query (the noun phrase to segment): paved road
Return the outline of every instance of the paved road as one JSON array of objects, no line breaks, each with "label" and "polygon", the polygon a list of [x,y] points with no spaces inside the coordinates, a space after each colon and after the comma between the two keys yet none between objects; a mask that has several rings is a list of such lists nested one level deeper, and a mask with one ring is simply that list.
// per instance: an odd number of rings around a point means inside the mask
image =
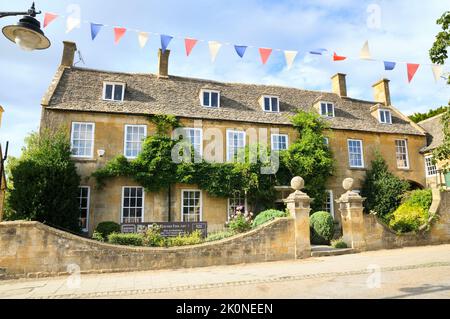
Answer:
[{"label": "paved road", "polygon": [[304,260],[188,269],[93,275],[88,275],[53,278],[11,281],[0,281],[0,298],[446,298],[450,299],[450,245],[420,247],[386,250],[349,255],[330,257],[312,258]]}]

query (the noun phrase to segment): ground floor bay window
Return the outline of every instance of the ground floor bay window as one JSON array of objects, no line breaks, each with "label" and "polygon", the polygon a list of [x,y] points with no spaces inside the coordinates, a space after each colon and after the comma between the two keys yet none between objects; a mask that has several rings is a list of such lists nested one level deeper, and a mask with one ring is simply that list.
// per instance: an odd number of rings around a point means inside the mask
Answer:
[{"label": "ground floor bay window", "polygon": [[144,219],[143,213],[144,209],[144,191],[142,187],[123,187],[122,194],[122,210],[121,223],[142,223]]},{"label": "ground floor bay window", "polygon": [[202,221],[202,192],[199,190],[182,190],[182,198],[181,217],[183,222],[198,222]]}]

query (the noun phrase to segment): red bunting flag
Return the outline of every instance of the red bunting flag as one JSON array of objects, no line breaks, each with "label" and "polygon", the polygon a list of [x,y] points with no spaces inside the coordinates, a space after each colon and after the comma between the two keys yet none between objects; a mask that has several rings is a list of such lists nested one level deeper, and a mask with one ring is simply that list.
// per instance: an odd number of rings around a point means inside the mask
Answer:
[{"label": "red bunting flag", "polygon": [[259,51],[261,58],[263,64],[266,64],[272,52],[272,49],[268,48],[259,48]]},{"label": "red bunting flag", "polygon": [[185,40],[185,44],[186,54],[188,56],[191,54],[192,50],[196,44],[197,44],[198,40],[190,38],[186,38]]},{"label": "red bunting flag", "polygon": [[333,59],[333,61],[342,61],[347,59],[347,57],[343,56],[339,56],[335,53],[337,52],[334,52]]},{"label": "red bunting flag", "polygon": [[407,68],[408,80],[409,84],[412,80],[420,65],[418,64],[407,63]]},{"label": "red bunting flag", "polygon": [[115,27],[114,30],[115,40],[115,44],[118,44],[119,42],[126,32],[127,31],[126,28]]},{"label": "red bunting flag", "polygon": [[45,13],[43,26],[44,28],[46,27],[53,21],[58,17],[58,15],[51,13]]}]

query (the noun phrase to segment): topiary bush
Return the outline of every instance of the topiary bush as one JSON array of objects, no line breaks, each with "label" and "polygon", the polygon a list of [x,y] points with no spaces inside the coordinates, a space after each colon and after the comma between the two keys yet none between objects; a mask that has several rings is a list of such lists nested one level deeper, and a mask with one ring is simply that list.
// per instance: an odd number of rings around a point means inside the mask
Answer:
[{"label": "topiary bush", "polygon": [[328,212],[320,211],[315,213],[310,216],[310,225],[311,239],[311,243],[317,245],[326,245],[330,244],[330,240],[333,238],[334,232],[334,221],[331,215]]},{"label": "topiary bush", "polygon": [[289,213],[281,211],[272,209],[261,212],[257,215],[253,222],[252,227],[254,228],[266,223],[274,219],[278,218],[287,217]]},{"label": "topiary bush", "polygon": [[140,234],[133,234],[111,233],[108,237],[108,243],[113,244],[119,245],[134,246],[143,246],[144,244],[144,235]]},{"label": "topiary bush", "polygon": [[99,233],[103,238],[108,238],[109,235],[113,233],[120,233],[121,229],[119,224],[115,222],[111,221],[106,221],[108,222],[102,222],[98,224],[95,230],[95,232]]}]

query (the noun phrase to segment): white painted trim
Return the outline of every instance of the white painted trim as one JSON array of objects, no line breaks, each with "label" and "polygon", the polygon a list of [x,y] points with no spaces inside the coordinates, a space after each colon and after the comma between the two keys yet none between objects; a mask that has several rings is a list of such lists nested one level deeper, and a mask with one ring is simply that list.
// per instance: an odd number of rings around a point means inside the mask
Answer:
[{"label": "white painted trim", "polygon": [[[403,170],[408,170],[410,167],[409,155],[408,144],[408,140],[406,139],[396,139],[394,143],[397,141],[405,141],[406,158],[407,162],[407,166],[405,167],[398,167],[398,162],[397,164],[397,168]],[[396,156],[397,158],[397,146],[395,143],[395,146]],[[397,159],[396,157],[396,161],[397,163]]]},{"label": "white painted trim", "polygon": [[[364,154],[363,145],[363,141],[360,139],[347,139],[347,150],[349,167],[352,168],[365,168]],[[361,158],[362,166],[353,166],[351,165],[350,156],[350,147],[349,142],[351,141],[359,141],[361,144]]]},{"label": "white painted trim", "polygon": [[[124,98],[126,83],[122,82],[114,82],[104,81],[103,84],[103,90],[102,99],[106,101],[121,102],[125,101],[124,100]],[[121,100],[115,100],[114,98],[116,87],[116,85],[121,85],[122,87],[122,91]],[[112,93],[112,97],[111,99],[107,99],[106,96],[106,86],[108,85],[112,85],[113,87]]]},{"label": "white painted trim", "polygon": [[330,203],[330,208],[331,212],[330,212],[334,220],[335,218],[334,201],[334,194],[332,190],[326,190],[327,194],[328,192],[331,198]]},{"label": "white painted trim", "polygon": [[90,186],[79,186],[79,188],[85,188],[88,190],[87,199],[87,207],[86,224],[86,228],[83,228],[82,230],[83,232],[87,232],[89,231],[90,213],[90,204],[91,190]]},{"label": "white painted trim", "polygon": [[[286,138],[286,146],[287,148],[285,149],[289,149],[289,135],[287,134],[271,134],[271,150],[274,151],[275,151],[274,149],[273,147],[274,143],[274,137],[276,137],[285,136]],[[281,150],[276,150],[276,151],[280,151]]]},{"label": "white painted trim", "polygon": [[135,124],[125,124],[124,129],[124,134],[123,151],[123,155],[128,159],[135,159],[138,157],[128,156],[127,157],[126,152],[127,134],[127,128],[130,127],[144,127],[144,134],[145,136],[142,142],[142,144],[147,137],[147,125]]},{"label": "white painted trim", "polygon": [[322,104],[331,104],[332,106],[332,110],[333,114],[332,116],[334,119],[335,115],[335,104],[334,102],[326,101],[319,101],[319,113],[322,117],[326,117],[330,118],[331,117],[325,114],[322,114]]},{"label": "white painted trim", "polygon": [[[385,109],[381,108],[379,110],[378,108],[378,112],[379,122],[382,124],[392,124],[392,113],[389,109]],[[382,122],[381,119],[381,112],[385,112],[385,121],[386,119],[386,113],[389,113],[389,120],[391,121],[387,122],[389,121]]]},{"label": "white painted trim", "polygon": [[435,168],[436,173],[432,175],[429,175],[428,172],[427,159],[433,159],[433,155],[428,155],[424,157],[425,167],[425,171],[427,179],[429,177],[433,177],[437,176],[437,168],[436,164],[432,164],[436,167]]},{"label": "white painted trim", "polygon": [[[280,100],[279,96],[271,95],[262,95],[261,100],[261,106],[263,111],[267,113],[280,113]],[[272,102],[272,98],[276,98],[277,99],[278,109],[279,110],[275,111],[274,112]],[[270,100],[270,109],[269,111],[265,109],[265,98],[269,98]]]},{"label": "white painted trim", "polygon": [[76,158],[94,159],[94,152],[95,146],[94,148],[95,142],[95,123],[91,122],[72,122],[71,129],[71,138],[70,142],[71,144],[71,153],[73,148],[74,134],[74,126],[75,124],[79,124],[92,125],[92,134],[91,138],[92,140],[91,149],[90,151],[91,155],[84,155],[82,156],[78,155],[73,155],[72,153],[71,157]]},{"label": "white painted trim", "polygon": [[243,135],[243,139],[244,143],[243,147],[245,150],[246,144],[246,132],[244,131],[239,130],[227,129],[226,132],[226,160],[228,163],[231,159],[229,157],[229,133],[242,133]]},{"label": "white painted trim", "polygon": [[[221,106],[221,92],[217,90],[207,89],[201,89],[200,94],[200,103],[202,107],[213,109],[220,108]],[[204,93],[209,93],[210,95],[210,103],[211,101],[211,93],[217,93],[218,95],[218,105],[217,107],[205,105],[204,100]]]},{"label": "white painted trim", "polygon": [[181,221],[184,222],[184,215],[183,211],[184,205],[184,192],[199,192],[200,194],[199,202],[200,204],[200,218],[199,222],[202,222],[203,220],[203,201],[202,190],[198,189],[181,189],[181,208],[180,213],[181,217]]},{"label": "white painted trim", "polygon": [[120,219],[119,224],[122,224],[123,222],[123,212],[124,206],[123,208],[124,198],[124,192],[125,188],[141,188],[142,190],[142,210],[141,223],[145,221],[145,190],[143,187],[139,186],[122,186],[122,192],[120,210]]}]

